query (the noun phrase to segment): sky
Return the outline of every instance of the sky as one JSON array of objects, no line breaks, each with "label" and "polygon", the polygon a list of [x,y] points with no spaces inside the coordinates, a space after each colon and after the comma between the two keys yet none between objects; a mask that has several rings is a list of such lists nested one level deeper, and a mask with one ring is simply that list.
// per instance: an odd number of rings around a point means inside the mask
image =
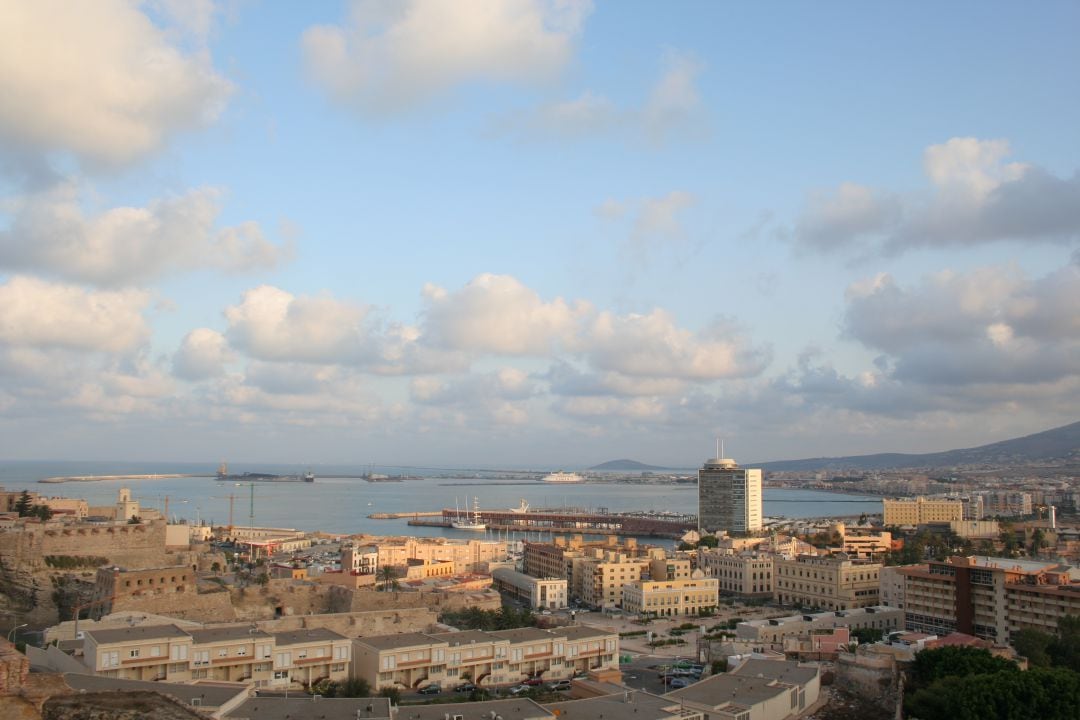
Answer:
[{"label": "sky", "polygon": [[741,462],[881,452],[925,452],[983,444],[1077,421],[1080,398],[1080,6],[1074,2],[747,3],[538,0],[418,0],[303,3],[244,0],[14,0],[0,28],[0,458],[394,464],[581,468],[619,457],[685,468],[714,455],[715,437]]}]

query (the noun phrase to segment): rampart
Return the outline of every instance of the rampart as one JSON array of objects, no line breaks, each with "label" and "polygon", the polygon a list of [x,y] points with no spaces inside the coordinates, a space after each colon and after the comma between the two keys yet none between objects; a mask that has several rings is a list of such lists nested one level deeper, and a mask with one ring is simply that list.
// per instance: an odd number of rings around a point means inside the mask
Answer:
[{"label": "rampart", "polygon": [[93,556],[107,557],[112,564],[135,567],[150,567],[171,564],[166,558],[165,543],[165,524],[162,520],[136,524],[118,524],[100,525],[88,523],[62,523],[26,524],[20,527],[0,531],[0,555],[15,567],[23,570],[34,571],[46,569],[45,557],[50,556],[78,557]]}]

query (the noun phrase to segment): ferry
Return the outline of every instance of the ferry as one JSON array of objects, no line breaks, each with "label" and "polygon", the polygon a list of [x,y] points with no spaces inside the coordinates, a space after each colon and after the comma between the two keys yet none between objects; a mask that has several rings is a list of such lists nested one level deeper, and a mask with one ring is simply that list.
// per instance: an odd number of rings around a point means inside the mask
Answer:
[{"label": "ferry", "polygon": [[542,478],[542,482],[553,483],[578,483],[583,482],[584,478],[579,474],[572,472],[567,472],[559,471],[547,475]]}]

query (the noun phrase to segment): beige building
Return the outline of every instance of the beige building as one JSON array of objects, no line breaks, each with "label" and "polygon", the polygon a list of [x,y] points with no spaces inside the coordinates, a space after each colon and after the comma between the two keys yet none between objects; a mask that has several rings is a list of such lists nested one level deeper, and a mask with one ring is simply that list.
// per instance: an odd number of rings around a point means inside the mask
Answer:
[{"label": "beige building", "polygon": [[491,574],[494,587],[501,592],[507,594],[524,603],[530,608],[540,610],[546,609],[551,610],[566,608],[568,600],[568,584],[566,578],[537,578],[505,567],[492,569]]},{"label": "beige building", "polygon": [[551,630],[528,628],[493,632],[471,631],[432,634],[412,633],[364,637],[353,640],[353,676],[366,679],[373,689],[392,687],[418,688],[431,684],[449,686],[468,680],[480,686],[504,685],[535,677],[551,680],[570,678],[578,672],[601,669],[618,669],[618,635],[612,632],[581,626],[572,626]]},{"label": "beige building", "polygon": [[372,545],[360,545],[352,544],[343,548],[341,552],[341,566],[342,572],[354,575],[375,575],[378,571],[378,560],[379,552],[377,547]]},{"label": "beige building", "polygon": [[877,605],[879,598],[879,574],[882,564],[854,560],[842,553],[829,556],[798,556],[794,558],[776,558],[774,598],[782,604],[833,610],[842,610]]},{"label": "beige building", "polygon": [[896,566],[883,566],[879,572],[879,601],[882,606],[904,609],[905,577],[901,571],[903,568]]},{"label": "beige building", "polygon": [[406,567],[411,559],[430,562],[453,562],[460,571],[478,572],[485,563],[504,561],[507,556],[507,545],[506,541],[473,539],[467,540],[451,540],[443,538],[406,538],[398,540],[377,543],[378,553],[377,566]]},{"label": "beige building", "polygon": [[852,631],[865,628],[880,630],[884,632],[903,629],[905,620],[904,612],[900,609],[877,606],[850,610],[823,612],[741,622],[736,626],[736,636],[739,640],[767,644],[782,644],[787,638],[805,638],[821,632],[829,632],[836,628],[847,628]]},{"label": "beige building", "polygon": [[188,682],[194,680],[241,681],[254,683],[258,687],[277,687],[308,686],[322,679],[344,680],[348,677],[351,658],[351,641],[338,633],[321,628],[271,634],[254,628],[248,624],[186,630],[171,624],[85,631],[84,662],[94,674],[120,679]]},{"label": "beige building", "polygon": [[921,497],[883,500],[883,524],[887,526],[915,526],[933,523],[946,523],[964,520],[964,502],[958,499],[928,498]]},{"label": "beige building", "polygon": [[590,607],[600,609],[618,607],[622,601],[622,589],[624,585],[641,580],[642,575],[649,568],[649,560],[630,556],[618,552],[593,549],[584,557],[574,559],[572,564],[571,595]]},{"label": "beige building", "polygon": [[718,579],[720,593],[745,597],[771,597],[773,593],[774,557],[769,554],[763,554],[755,552],[739,552],[716,549],[698,551],[698,566],[707,576]]},{"label": "beige building", "polygon": [[709,677],[704,680],[666,694],[667,699],[676,700],[689,711],[703,713],[708,720],[784,720],[801,716],[819,700],[821,669],[815,664],[803,665],[794,661],[749,659],[730,671]]},{"label": "beige building", "polygon": [[1063,615],[1080,615],[1080,570],[1054,562],[973,556],[957,557],[899,569],[905,580],[904,606],[907,630],[942,635],[952,632],[962,632],[1001,644],[1009,644],[1011,633],[1027,628],[1053,632]]},{"label": "beige building", "polygon": [[696,616],[702,611],[714,609],[718,603],[718,579],[708,578],[698,569],[691,578],[664,580],[640,580],[625,584],[622,589],[621,607],[625,613],[655,617]]},{"label": "beige building", "polygon": [[862,559],[871,559],[880,558],[892,548],[892,536],[890,532],[884,531],[877,532],[864,528],[848,528],[842,523],[837,523],[836,527],[843,539],[841,550],[853,558]]}]

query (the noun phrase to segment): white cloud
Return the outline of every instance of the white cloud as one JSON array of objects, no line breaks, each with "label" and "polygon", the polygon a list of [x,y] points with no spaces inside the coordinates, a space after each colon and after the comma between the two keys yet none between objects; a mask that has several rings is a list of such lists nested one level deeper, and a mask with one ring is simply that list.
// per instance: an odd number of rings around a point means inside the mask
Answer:
[{"label": "white cloud", "polygon": [[587,330],[583,341],[584,353],[595,368],[634,377],[659,378],[680,378],[692,380],[711,380],[752,376],[761,373],[769,362],[771,353],[768,348],[754,347],[732,323],[718,320],[699,334],[677,326],[668,312],[657,309],[646,315],[635,314],[620,316],[607,312],[599,313]]},{"label": "white cloud", "polygon": [[664,143],[677,134],[699,135],[705,128],[704,108],[697,86],[697,78],[702,66],[690,56],[678,53],[669,53],[665,59],[665,72],[653,88],[642,112],[642,123],[647,136],[653,143]]},{"label": "white cloud", "polygon": [[827,252],[857,246],[864,251],[897,252],[916,246],[962,246],[997,241],[1046,242],[1068,242],[1080,239],[1080,172],[1069,178],[1059,178],[1034,165],[1005,161],[1011,151],[1006,140],[981,140],[974,138],[953,138],[942,144],[928,147],[924,153],[924,170],[931,187],[922,194],[898,194],[845,182],[835,192],[813,195],[796,225],[796,240],[803,246]]},{"label": "white cloud", "polygon": [[574,43],[591,8],[591,3],[550,0],[417,0],[390,3],[383,0],[353,0],[348,21],[343,25],[318,25],[305,30],[301,43],[307,67],[314,80],[337,102],[370,112],[394,112],[406,110],[469,82],[532,82],[556,75],[571,58]]},{"label": "white cloud", "polygon": [[0,342],[7,345],[121,353],[132,351],[147,342],[149,331],[143,315],[149,300],[145,292],[133,290],[114,292],[90,291],[76,286],[53,283],[32,277],[16,276],[0,286]]},{"label": "white cloud", "polygon": [[523,140],[572,140],[587,137],[622,135],[631,138],[642,139],[651,145],[663,145],[673,140],[701,139],[708,131],[708,116],[697,85],[702,66],[689,55],[671,52],[664,57],[664,72],[649,90],[648,97],[640,103],[617,103],[605,95],[587,89],[573,99],[552,101],[507,114],[497,119],[493,128],[494,132]]},{"label": "white cloud", "polygon": [[197,328],[186,335],[173,357],[173,373],[183,379],[197,381],[224,375],[226,365],[234,359],[223,335],[211,329],[205,328]]},{"label": "white cloud", "polygon": [[239,271],[274,267],[288,252],[268,241],[254,221],[216,230],[221,191],[205,187],[177,197],[155,200],[145,207],[116,207],[88,217],[84,212],[78,185],[67,183],[10,202],[13,218],[11,228],[0,231],[0,267],[39,272],[102,285],[119,285],[143,282],[171,271],[208,267]]},{"label": "white cloud", "polygon": [[42,152],[69,151],[86,162],[112,164],[127,163],[160,147],[169,134],[202,127],[218,118],[231,91],[231,84],[215,72],[206,53],[185,54],[131,2],[120,0],[99,0],[95,2],[66,2],[60,0],[6,3],[0,30],[0,97],[0,139]]},{"label": "white cloud", "polygon": [[425,341],[437,347],[472,352],[484,352],[511,355],[548,355],[558,344],[570,341],[581,319],[592,310],[584,301],[570,304],[560,298],[546,303],[536,292],[511,276],[483,274],[473,279],[462,290],[452,293],[433,285],[425,286],[424,293],[427,304],[424,325]]}]

